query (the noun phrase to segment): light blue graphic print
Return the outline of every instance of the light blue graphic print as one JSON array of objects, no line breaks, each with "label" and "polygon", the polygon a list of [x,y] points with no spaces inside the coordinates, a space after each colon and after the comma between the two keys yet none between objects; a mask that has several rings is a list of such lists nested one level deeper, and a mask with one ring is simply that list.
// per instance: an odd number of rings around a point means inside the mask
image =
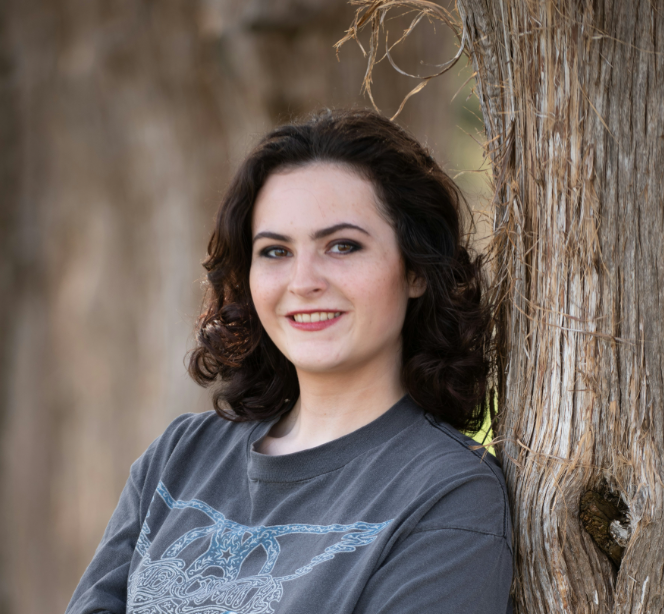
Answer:
[{"label": "light blue graphic print", "polygon": [[[328,525],[290,524],[286,525],[249,527],[229,520],[220,512],[203,502],[195,499],[187,501],[174,499],[160,481],[156,492],[170,509],[193,509],[201,511],[212,520],[212,524],[192,529],[170,544],[159,559],[152,560],[149,553],[150,543],[149,513],[145,520],[135,549],[143,558],[137,569],[128,579],[127,614],[271,614],[283,595],[283,584],[297,579],[311,572],[314,567],[333,558],[338,554],[352,552],[373,542],[377,536],[392,520],[376,524],[361,522],[346,525],[338,524]],[[286,575],[277,577],[271,575],[282,549],[277,538],[294,534],[319,534],[344,533],[339,541],[312,558],[309,563]],[[240,577],[241,568],[248,556],[260,547],[267,557],[258,574]],[[188,565],[180,555],[187,546],[203,538],[210,541],[206,551]]]}]

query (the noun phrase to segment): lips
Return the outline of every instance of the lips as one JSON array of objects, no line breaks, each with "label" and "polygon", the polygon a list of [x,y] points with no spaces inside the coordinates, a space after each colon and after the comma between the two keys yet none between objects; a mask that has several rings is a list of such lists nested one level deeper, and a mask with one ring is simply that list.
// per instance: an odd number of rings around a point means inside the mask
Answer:
[{"label": "lips", "polygon": [[336,311],[337,312],[329,311],[319,311],[321,312],[301,313],[296,313],[292,315],[293,319],[297,322],[301,323],[316,322],[330,320],[340,316],[342,312]]},{"label": "lips", "polygon": [[342,316],[344,312],[330,310],[330,311],[293,312],[287,315],[290,324],[296,329],[310,331],[316,331],[324,329],[336,323]]}]

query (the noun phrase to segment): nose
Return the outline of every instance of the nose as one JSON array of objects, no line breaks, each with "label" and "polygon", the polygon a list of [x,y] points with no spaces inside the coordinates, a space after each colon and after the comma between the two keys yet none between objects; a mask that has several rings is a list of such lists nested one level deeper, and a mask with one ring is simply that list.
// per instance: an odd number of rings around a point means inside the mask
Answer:
[{"label": "nose", "polygon": [[313,297],[321,295],[327,289],[328,284],[319,266],[316,253],[310,253],[302,252],[295,257],[292,269],[292,274],[288,286],[288,291],[301,297]]}]

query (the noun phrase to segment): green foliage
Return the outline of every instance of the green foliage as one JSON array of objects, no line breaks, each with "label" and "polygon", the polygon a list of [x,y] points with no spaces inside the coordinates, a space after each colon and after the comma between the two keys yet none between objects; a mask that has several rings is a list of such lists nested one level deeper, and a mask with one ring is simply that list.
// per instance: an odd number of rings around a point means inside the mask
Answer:
[{"label": "green foliage", "polygon": [[[475,434],[470,436],[481,445],[483,446],[492,441],[493,437],[491,426],[491,420],[489,415],[487,415],[484,423],[480,431]],[[493,446],[487,446],[486,448],[489,452],[495,456],[495,451]]]}]

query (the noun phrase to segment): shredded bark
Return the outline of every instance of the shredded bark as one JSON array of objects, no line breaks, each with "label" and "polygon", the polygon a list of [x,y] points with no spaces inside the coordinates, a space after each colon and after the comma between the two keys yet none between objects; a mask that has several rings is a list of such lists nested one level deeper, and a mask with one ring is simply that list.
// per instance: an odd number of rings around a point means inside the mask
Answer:
[{"label": "shredded bark", "polygon": [[[375,109],[380,112],[372,94],[373,70],[376,64],[387,59],[395,70],[404,76],[419,80],[418,84],[404,97],[398,109],[390,119],[394,120],[401,113],[408,99],[423,89],[431,79],[441,76],[455,65],[466,50],[465,43],[466,39],[465,32],[456,16],[441,6],[426,0],[350,0],[350,4],[358,6],[354,19],[345,36],[335,44],[336,53],[347,42],[354,39],[367,59],[367,68],[362,86],[363,91],[367,94]],[[423,76],[410,74],[397,66],[391,54],[391,50],[407,38],[423,18],[443,23],[450,28],[460,42],[456,55],[448,61],[438,66],[439,70],[435,73]],[[389,12],[403,10],[414,14],[410,25],[395,42],[389,44],[389,34],[385,25]],[[370,31],[370,43],[368,53],[359,40],[359,33],[368,27]],[[379,58],[379,49],[383,35],[385,39],[385,53]]]}]

